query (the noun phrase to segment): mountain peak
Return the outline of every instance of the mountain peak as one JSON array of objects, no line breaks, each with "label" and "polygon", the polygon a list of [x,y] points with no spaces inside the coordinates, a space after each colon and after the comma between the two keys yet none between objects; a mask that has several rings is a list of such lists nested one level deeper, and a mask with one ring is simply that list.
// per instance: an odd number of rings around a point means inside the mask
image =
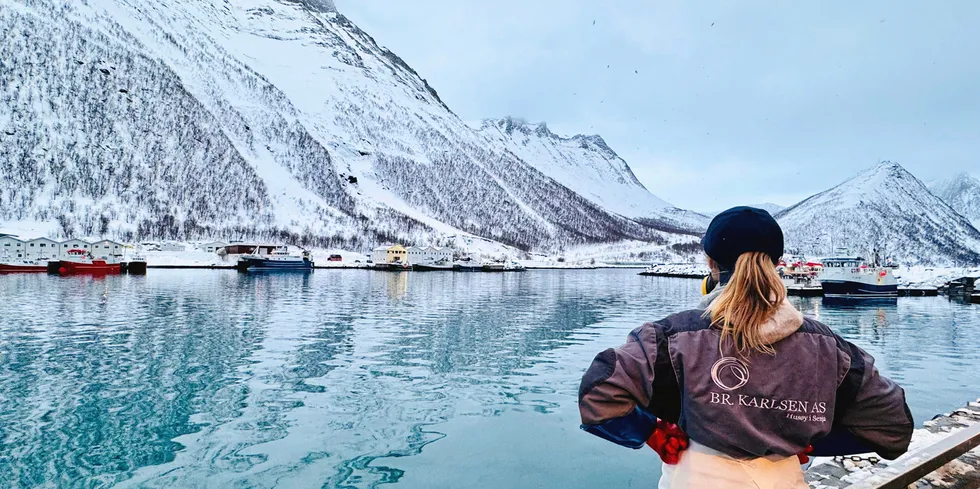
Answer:
[{"label": "mountain peak", "polygon": [[285,0],[285,3],[293,3],[301,5],[311,10],[327,13],[337,13],[338,11],[333,0]]},{"label": "mountain peak", "polygon": [[888,256],[906,263],[960,265],[980,263],[980,233],[962,216],[928,190],[923,183],[897,163],[886,161],[860,173],[835,187],[815,195],[781,212],[777,216],[787,238],[787,249],[797,252],[818,254],[832,252],[831,245],[847,247],[853,252],[861,253],[871,249],[886,250]]},{"label": "mountain peak", "polygon": [[545,122],[533,123],[519,117],[507,116],[507,117],[496,119],[484,119],[482,127],[494,126],[511,136],[515,131],[526,135],[535,134],[541,137],[558,138],[558,136],[551,131]]},{"label": "mountain peak", "polygon": [[886,160],[877,162],[879,163],[862,173],[867,176],[876,175],[895,177],[907,175],[911,175],[907,170],[898,163]]},{"label": "mountain peak", "polygon": [[892,170],[899,169],[905,170],[899,163],[888,160],[881,160],[873,167],[875,170],[884,169],[888,169]]},{"label": "mountain peak", "polygon": [[948,179],[930,183],[929,187],[933,194],[941,199],[957,212],[970,220],[974,226],[980,229],[980,180],[964,171]]},{"label": "mountain peak", "polygon": [[580,142],[583,146],[583,148],[590,144],[595,146],[600,150],[608,154],[612,157],[619,158],[618,154],[610,148],[601,136],[597,135],[585,135],[579,134],[572,137],[571,139]]}]

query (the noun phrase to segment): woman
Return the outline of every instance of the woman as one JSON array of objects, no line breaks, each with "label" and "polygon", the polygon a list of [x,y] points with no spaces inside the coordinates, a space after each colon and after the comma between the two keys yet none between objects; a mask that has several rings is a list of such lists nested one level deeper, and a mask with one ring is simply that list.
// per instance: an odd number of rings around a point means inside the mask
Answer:
[{"label": "woman", "polygon": [[885,459],[895,459],[907,450],[914,424],[901,387],[879,375],[870,355],[838,336],[825,325],[804,316],[786,300],[786,290],[774,267],[783,253],[783,234],[775,220],[764,210],[738,206],[714,217],[702,241],[714,277],[722,286],[710,295],[702,310],[682,312],[633,330],[624,346],[599,353],[582,379],[579,395],[582,429],[619,444],[637,449],[649,442],[666,462],[659,487],[764,488],[806,488],[797,454],[807,453],[822,456],[876,452]]}]

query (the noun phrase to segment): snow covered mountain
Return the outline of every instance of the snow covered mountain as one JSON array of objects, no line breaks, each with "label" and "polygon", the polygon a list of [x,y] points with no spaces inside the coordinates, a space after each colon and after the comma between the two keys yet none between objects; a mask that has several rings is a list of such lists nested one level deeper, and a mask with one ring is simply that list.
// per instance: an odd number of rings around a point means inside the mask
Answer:
[{"label": "snow covered mountain", "polygon": [[603,208],[626,217],[666,221],[682,228],[704,230],[709,220],[703,215],[680,209],[653,195],[638,181],[628,164],[597,135],[577,135],[567,138],[556,135],[543,123],[530,124],[520,119],[507,117],[500,119],[488,119],[483,121],[479,132],[491,141],[502,145],[515,155],[530,165]]},{"label": "snow covered mountain", "polygon": [[974,227],[980,229],[980,180],[965,173],[961,173],[949,179],[930,183],[929,187],[934,194],[943,200],[959,213],[972,221]]},{"label": "snow covered mountain", "polygon": [[[190,0],[91,0],[82,3],[48,0],[0,0],[0,102],[0,221],[58,221],[60,234],[104,235],[124,238],[267,237],[303,244],[361,247],[381,241],[425,242],[462,231],[526,249],[553,249],[560,246],[631,239],[664,244],[691,239],[674,233],[691,222],[658,215],[626,216],[562,184],[563,177],[545,173],[500,142],[465,125],[414,70],[339,13],[329,0],[241,0],[234,2]],[[649,195],[650,206],[661,201]]]},{"label": "snow covered mountain", "polygon": [[980,264],[980,233],[970,223],[927,189],[925,185],[896,163],[883,162],[833,188],[813,196],[775,215],[783,228],[788,250],[814,254],[826,254],[838,247],[846,247],[853,253],[867,255],[869,250],[876,248],[886,255],[902,263],[959,266]]}]

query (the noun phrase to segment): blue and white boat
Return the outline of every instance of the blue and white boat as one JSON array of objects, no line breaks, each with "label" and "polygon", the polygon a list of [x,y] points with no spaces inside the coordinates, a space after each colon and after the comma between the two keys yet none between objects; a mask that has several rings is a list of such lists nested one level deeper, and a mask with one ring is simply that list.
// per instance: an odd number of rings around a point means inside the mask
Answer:
[{"label": "blue and white boat", "polygon": [[313,271],[314,264],[310,257],[309,253],[304,251],[301,256],[290,255],[285,248],[281,248],[274,250],[270,255],[244,255],[240,257],[236,267],[239,271],[246,272],[289,271]]},{"label": "blue and white boat", "polygon": [[818,278],[824,293],[824,297],[873,298],[885,298],[898,297],[898,284],[890,268],[867,264],[862,258],[841,257],[823,258],[823,266]]}]

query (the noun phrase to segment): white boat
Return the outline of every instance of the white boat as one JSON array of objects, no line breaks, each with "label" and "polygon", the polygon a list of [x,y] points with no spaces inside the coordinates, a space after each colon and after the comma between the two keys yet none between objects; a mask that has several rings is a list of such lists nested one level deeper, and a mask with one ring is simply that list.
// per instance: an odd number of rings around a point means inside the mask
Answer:
[{"label": "white boat", "polygon": [[861,257],[831,257],[822,260],[823,267],[818,277],[825,297],[871,298],[880,297],[890,298],[898,296],[898,283],[890,269],[882,266],[870,265]]},{"label": "white boat", "polygon": [[245,272],[274,271],[311,271],[314,265],[307,251],[300,256],[294,255],[290,255],[285,248],[280,248],[275,250],[270,255],[244,255],[239,258],[237,265],[237,270]]},{"label": "white boat", "polygon": [[37,260],[13,259],[5,252],[0,258],[0,273],[47,272],[47,260],[42,258]]},{"label": "white boat", "polygon": [[435,261],[430,260],[423,263],[412,264],[412,269],[415,271],[430,271],[453,270],[455,266],[450,261],[446,259]]},{"label": "white boat", "polygon": [[483,266],[479,263],[472,260],[466,260],[454,263],[454,268],[456,271],[467,272],[478,272],[483,270]]}]

